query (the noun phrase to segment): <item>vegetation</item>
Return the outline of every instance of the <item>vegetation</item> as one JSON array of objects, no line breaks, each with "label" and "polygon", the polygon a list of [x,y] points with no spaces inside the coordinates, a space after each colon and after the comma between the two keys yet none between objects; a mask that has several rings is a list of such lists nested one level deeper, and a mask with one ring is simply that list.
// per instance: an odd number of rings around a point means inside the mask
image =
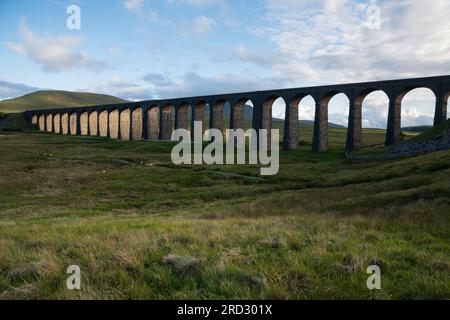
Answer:
[{"label": "vegetation", "polygon": [[[450,151],[410,159],[382,162],[350,162],[343,157],[346,130],[330,129],[331,150],[319,155],[310,151],[312,128],[301,127],[301,147],[296,151],[281,154],[280,174],[273,177],[258,177],[259,168],[252,166],[191,166],[175,167],[170,160],[171,142],[120,142],[91,137],[73,137],[33,132],[0,134],[0,161],[0,299],[164,299],[231,299],[317,299],[331,298],[394,299],[450,299],[450,243]],[[367,266],[377,264],[382,269],[382,291],[370,291],[366,288]],[[71,291],[65,289],[68,265],[80,265],[82,274],[81,291]],[[384,142],[384,131],[366,129],[363,140],[368,146]]]},{"label": "vegetation", "polygon": [[0,112],[9,113],[16,113],[30,110],[47,109],[51,109],[67,107],[78,107],[94,105],[99,105],[119,103],[125,103],[126,101],[113,96],[89,93],[72,92],[64,91],[36,91],[38,92],[31,93],[18,98],[0,101]]}]

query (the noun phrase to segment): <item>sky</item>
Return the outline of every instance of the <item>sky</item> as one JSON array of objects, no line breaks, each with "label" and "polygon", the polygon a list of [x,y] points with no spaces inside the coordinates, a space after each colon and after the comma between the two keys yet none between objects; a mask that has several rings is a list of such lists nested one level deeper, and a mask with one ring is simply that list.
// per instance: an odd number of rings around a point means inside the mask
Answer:
[{"label": "sky", "polygon": [[[110,94],[133,101],[246,91],[441,75],[450,75],[450,0],[423,1],[419,0],[126,0],[32,0],[26,1],[0,0],[0,100],[15,97],[41,89],[80,91]],[[418,89],[406,95],[402,110],[402,126],[432,124],[435,97],[428,89]],[[380,91],[367,97],[363,107],[363,126],[368,127],[386,127],[387,97]],[[348,102],[345,96],[339,94],[330,103],[330,121],[345,125],[348,117]],[[314,116],[313,99],[305,99],[300,106],[300,118],[312,120]],[[284,118],[284,101],[278,100],[273,109],[274,116]],[[70,9],[72,5],[79,8],[79,16],[74,16]]]}]

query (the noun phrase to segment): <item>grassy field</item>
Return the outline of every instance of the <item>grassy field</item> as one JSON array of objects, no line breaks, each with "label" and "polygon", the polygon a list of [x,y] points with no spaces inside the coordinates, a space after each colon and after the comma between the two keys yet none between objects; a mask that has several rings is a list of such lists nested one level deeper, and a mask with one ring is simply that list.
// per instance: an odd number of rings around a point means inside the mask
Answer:
[{"label": "grassy field", "polygon": [[[334,129],[330,132],[331,149],[325,154],[315,154],[310,151],[312,129],[302,128],[300,150],[281,154],[280,174],[273,177],[258,177],[259,168],[254,166],[174,167],[169,159],[173,143],[111,141],[90,137],[72,137],[32,132],[0,132],[0,299],[223,299],[323,299],[327,298],[398,299],[450,299],[450,152],[441,152],[416,158],[384,162],[350,162],[343,157],[345,130]],[[80,265],[82,279],[80,292],[66,290],[66,268],[70,265]],[[366,269],[373,263],[382,268],[382,291],[368,291]],[[366,129],[363,140],[367,146],[384,142],[384,131]]]}]

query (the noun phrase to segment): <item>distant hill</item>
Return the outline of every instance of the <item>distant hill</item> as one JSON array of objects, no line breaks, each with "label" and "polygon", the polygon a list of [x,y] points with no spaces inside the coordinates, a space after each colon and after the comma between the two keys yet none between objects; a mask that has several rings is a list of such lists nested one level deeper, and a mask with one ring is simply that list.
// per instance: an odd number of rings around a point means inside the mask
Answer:
[{"label": "distant hill", "polygon": [[400,130],[407,132],[412,132],[421,133],[426,131],[434,127],[432,126],[427,125],[423,125],[421,126],[417,126],[405,127]]},{"label": "distant hill", "polygon": [[41,109],[51,109],[65,107],[78,107],[94,105],[98,105],[118,103],[126,103],[127,101],[121,99],[113,96],[99,94],[63,91],[38,91],[13,99],[0,101],[0,112],[11,113],[24,112],[22,111]]}]

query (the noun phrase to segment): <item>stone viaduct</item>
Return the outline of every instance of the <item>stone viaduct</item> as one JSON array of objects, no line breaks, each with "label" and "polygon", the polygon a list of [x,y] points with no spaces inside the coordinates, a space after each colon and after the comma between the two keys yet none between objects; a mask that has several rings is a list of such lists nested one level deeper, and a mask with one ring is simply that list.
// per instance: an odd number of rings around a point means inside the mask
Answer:
[{"label": "stone viaduct", "polygon": [[[436,98],[434,125],[438,125],[447,119],[447,102],[450,95],[450,76],[433,77],[346,84],[226,94],[183,98],[155,100],[111,105],[27,111],[25,114],[28,120],[41,131],[61,134],[98,136],[126,140],[171,140],[172,130],[180,128],[188,129],[193,128],[188,121],[209,121],[209,128],[224,130],[224,107],[227,102],[231,107],[230,120],[230,129],[243,128],[244,106],[250,100],[254,106],[252,125],[254,129],[270,129],[272,125],[272,105],[280,96],[286,104],[283,149],[288,150],[298,147],[298,112],[300,101],[310,95],[316,103],[314,124],[313,151],[326,151],[328,146],[328,103],[336,95],[342,93],[346,95],[350,103],[349,110],[346,151],[351,152],[362,147],[362,103],[371,92],[382,91],[389,97],[386,145],[391,145],[399,142],[401,135],[401,114],[402,100],[409,91],[419,88],[428,88],[433,92]],[[210,119],[204,119],[206,107],[210,107]]]}]

